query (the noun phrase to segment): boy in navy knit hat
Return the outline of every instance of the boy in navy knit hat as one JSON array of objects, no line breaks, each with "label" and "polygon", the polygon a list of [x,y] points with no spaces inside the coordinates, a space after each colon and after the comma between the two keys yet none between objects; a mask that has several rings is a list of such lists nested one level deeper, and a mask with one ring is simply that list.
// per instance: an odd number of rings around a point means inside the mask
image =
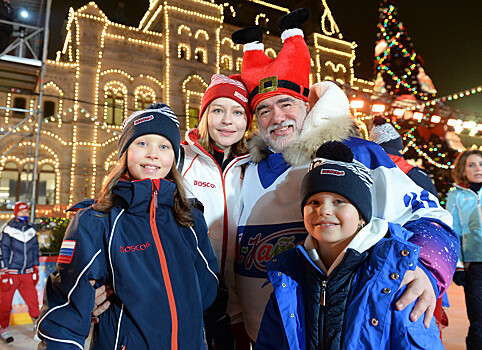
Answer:
[{"label": "boy in navy knit hat", "polygon": [[370,188],[373,182],[368,169],[361,163],[355,160],[350,148],[338,141],[330,141],[320,147],[302,182],[301,203],[305,227],[309,234],[303,244],[278,255],[267,264],[267,271],[274,290],[267,305],[257,340],[255,349],[374,349],[406,349],[415,347],[435,349],[444,349],[434,320],[426,330],[421,316],[416,322],[410,321],[409,316],[414,303],[401,311],[395,310],[395,302],[405,289],[401,284],[406,270],[415,270],[420,248],[407,241],[413,234],[400,226],[372,217],[372,202]]}]

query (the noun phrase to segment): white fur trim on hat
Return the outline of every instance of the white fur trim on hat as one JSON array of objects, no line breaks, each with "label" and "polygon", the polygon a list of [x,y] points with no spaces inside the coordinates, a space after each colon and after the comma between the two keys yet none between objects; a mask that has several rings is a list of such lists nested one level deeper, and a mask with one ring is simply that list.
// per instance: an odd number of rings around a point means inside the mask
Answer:
[{"label": "white fur trim on hat", "polygon": [[264,51],[264,45],[263,43],[255,42],[250,42],[252,43],[248,43],[243,46],[243,52],[251,51],[255,51],[260,50]]},{"label": "white fur trim on hat", "polygon": [[304,33],[303,33],[302,29],[296,28],[292,28],[284,31],[283,31],[281,35],[282,43],[287,39],[294,36],[300,35],[303,37],[304,37]]},{"label": "white fur trim on hat", "polygon": [[313,85],[310,89],[320,91],[322,94],[310,112],[304,123],[302,134],[309,131],[322,126],[329,120],[340,118],[349,115],[349,101],[347,95],[334,83],[329,81],[325,81]]}]

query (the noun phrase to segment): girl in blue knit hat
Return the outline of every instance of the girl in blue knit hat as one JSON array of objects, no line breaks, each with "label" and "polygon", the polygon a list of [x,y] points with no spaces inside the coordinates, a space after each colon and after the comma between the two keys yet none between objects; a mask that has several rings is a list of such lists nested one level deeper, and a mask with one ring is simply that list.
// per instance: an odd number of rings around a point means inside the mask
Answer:
[{"label": "girl in blue knit hat", "polygon": [[100,317],[94,342],[94,349],[204,349],[203,313],[215,300],[217,285],[217,264],[209,239],[207,227],[201,212],[191,206],[185,195],[181,177],[176,168],[180,144],[179,122],[170,108],[162,103],[151,109],[137,111],[125,120],[118,143],[119,163],[109,175],[96,203],[86,199],[70,210],[78,210],[70,224],[61,247],[56,271],[48,277],[37,333],[48,349],[82,349],[89,333],[96,286],[110,284],[114,293],[109,300],[110,306]]},{"label": "girl in blue knit hat", "polygon": [[434,319],[426,330],[422,316],[415,323],[409,319],[414,303],[401,311],[396,310],[395,303],[406,288],[401,286],[405,272],[416,269],[420,248],[408,241],[412,233],[398,225],[390,223],[372,216],[372,202],[370,188],[373,182],[368,169],[361,163],[355,160],[350,148],[340,142],[330,141],[320,147],[302,182],[301,191],[301,207],[305,227],[309,234],[303,244],[278,255],[265,265],[274,290],[266,307],[255,349],[301,349],[444,349]]}]

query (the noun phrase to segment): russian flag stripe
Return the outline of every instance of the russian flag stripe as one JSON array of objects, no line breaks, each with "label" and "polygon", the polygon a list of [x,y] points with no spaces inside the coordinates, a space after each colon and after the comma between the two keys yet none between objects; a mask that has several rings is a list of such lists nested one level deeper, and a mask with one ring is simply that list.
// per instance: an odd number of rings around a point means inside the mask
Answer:
[{"label": "russian flag stripe", "polygon": [[58,263],[62,263],[69,264],[72,260],[74,253],[76,245],[76,241],[68,240],[64,240],[61,246],[59,254],[57,261]]}]

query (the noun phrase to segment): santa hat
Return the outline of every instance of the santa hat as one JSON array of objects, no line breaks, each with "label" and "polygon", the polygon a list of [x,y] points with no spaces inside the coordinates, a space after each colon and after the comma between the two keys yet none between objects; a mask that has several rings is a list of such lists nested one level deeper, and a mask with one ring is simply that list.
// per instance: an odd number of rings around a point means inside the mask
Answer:
[{"label": "santa hat", "polygon": [[[280,29],[289,28],[282,31],[281,39],[283,43],[283,47],[275,59],[267,56],[264,51],[264,45],[259,42],[248,43],[244,45],[244,52],[242,69],[241,74],[242,79],[248,89],[250,105],[253,111],[258,103],[267,98],[277,95],[286,94],[302,100],[308,102],[310,63],[310,53],[303,36],[303,32],[300,28],[309,15],[306,9],[298,9],[280,19],[282,22]],[[293,23],[286,23],[294,19]]]},{"label": "santa hat", "polygon": [[301,192],[301,209],[303,214],[303,209],[309,198],[316,193],[325,192],[329,192],[339,194],[349,200],[357,209],[360,215],[367,223],[371,221],[372,215],[372,201],[370,188],[374,182],[367,167],[354,159],[354,155],[349,147],[338,141],[330,141],[321,145],[316,154],[316,158],[311,162],[308,173],[304,177],[302,181]]},{"label": "santa hat", "polygon": [[14,211],[14,216],[16,217],[18,216],[18,212],[22,210],[27,209],[28,211],[29,207],[28,204],[24,202],[18,202],[15,204]]},{"label": "santa hat", "polygon": [[385,151],[389,154],[400,156],[402,155],[401,152],[403,148],[403,143],[401,138],[399,134],[396,130],[384,117],[380,116],[376,116],[373,121],[373,126],[370,132],[369,139],[383,147]]},{"label": "santa hat", "polygon": [[247,129],[249,128],[253,120],[253,116],[250,110],[248,102],[248,92],[245,86],[241,81],[241,75],[232,75],[228,77],[220,74],[214,74],[211,79],[211,83],[203,95],[201,103],[200,115],[199,119],[200,121],[205,111],[212,101],[218,98],[224,97],[229,98],[239,103],[244,109],[248,120]]}]

